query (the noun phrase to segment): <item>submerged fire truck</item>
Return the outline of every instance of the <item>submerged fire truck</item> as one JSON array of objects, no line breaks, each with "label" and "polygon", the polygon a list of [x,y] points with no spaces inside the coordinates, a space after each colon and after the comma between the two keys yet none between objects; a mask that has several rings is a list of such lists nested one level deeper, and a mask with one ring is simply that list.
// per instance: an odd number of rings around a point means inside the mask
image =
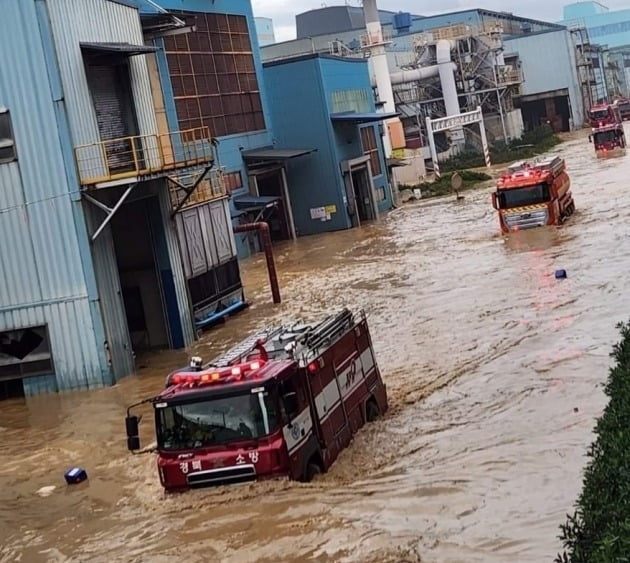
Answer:
[{"label": "submerged fire truck", "polygon": [[356,316],[347,308],[313,326],[300,323],[265,330],[248,338],[223,355],[203,366],[200,358],[193,358],[189,367],[168,374],[165,389],[158,395],[128,408],[126,422],[128,447],[132,452],[140,449],[139,416],[131,414],[131,409],[150,402],[154,409],[159,474],[162,485],[168,491],[252,481],[261,478],[286,477],[307,482],[320,472],[325,472],[364,424],[375,419],[387,409],[387,393],[376,362],[365,313]]},{"label": "submerged fire truck", "polygon": [[625,132],[622,124],[612,124],[594,128],[589,136],[589,142],[593,143],[597,157],[602,157],[611,156],[617,154],[625,154],[626,150],[626,141]]},{"label": "submerged fire truck", "polygon": [[492,196],[493,207],[498,211],[501,230],[505,234],[514,231],[547,225],[560,225],[576,210],[570,187],[570,182],[564,159],[556,156],[548,159],[532,162],[518,162],[509,167],[497,182],[497,190]]},{"label": "submerged fire truck", "polygon": [[589,111],[589,119],[590,125],[593,129],[609,125],[622,124],[621,114],[618,106],[614,104],[599,104],[591,107]]},{"label": "submerged fire truck", "polygon": [[630,100],[626,99],[618,99],[615,103],[619,110],[622,121],[630,120]]}]

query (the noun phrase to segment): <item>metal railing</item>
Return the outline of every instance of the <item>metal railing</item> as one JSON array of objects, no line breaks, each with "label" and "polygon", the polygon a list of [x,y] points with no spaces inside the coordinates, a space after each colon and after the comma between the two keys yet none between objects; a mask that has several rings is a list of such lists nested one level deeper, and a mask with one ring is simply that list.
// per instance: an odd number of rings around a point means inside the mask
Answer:
[{"label": "metal railing", "polygon": [[392,39],[392,35],[390,31],[386,30],[381,30],[381,33],[373,32],[369,32],[363,33],[360,37],[360,45],[362,49],[370,48],[371,47],[391,43]]},{"label": "metal railing", "polygon": [[124,179],[154,175],[184,168],[212,163],[216,159],[208,127],[199,127],[192,129],[161,134],[130,136],[81,145],[75,147],[75,158],[81,184],[86,186]]},{"label": "metal railing", "polygon": [[[186,191],[173,182],[169,182],[170,188],[170,196],[173,209],[181,207],[183,209],[217,199],[227,197],[229,193],[225,180],[225,169],[223,167],[210,170],[196,188],[183,205],[181,205],[187,195]],[[180,184],[189,187],[195,180],[200,171],[194,170],[190,174],[178,175],[176,178]]]},{"label": "metal railing", "polygon": [[498,67],[497,72],[497,80],[500,85],[506,85],[519,84],[523,82],[523,75],[522,70],[503,66],[505,67]]}]

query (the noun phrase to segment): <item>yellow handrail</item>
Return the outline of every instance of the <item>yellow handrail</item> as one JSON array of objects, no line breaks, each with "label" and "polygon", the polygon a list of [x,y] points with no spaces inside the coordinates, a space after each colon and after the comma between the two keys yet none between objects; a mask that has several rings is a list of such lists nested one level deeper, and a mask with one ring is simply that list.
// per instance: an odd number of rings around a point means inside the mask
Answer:
[{"label": "yellow handrail", "polygon": [[208,126],[160,134],[129,136],[76,146],[74,150],[76,162],[82,185],[90,185],[126,178],[137,177],[180,169],[186,167],[211,163],[214,159],[214,151]]}]

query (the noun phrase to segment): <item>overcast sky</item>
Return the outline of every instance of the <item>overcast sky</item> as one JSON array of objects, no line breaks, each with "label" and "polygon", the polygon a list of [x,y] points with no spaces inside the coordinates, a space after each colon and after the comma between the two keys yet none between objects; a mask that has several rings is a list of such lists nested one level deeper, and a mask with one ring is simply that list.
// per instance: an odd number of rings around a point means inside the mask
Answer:
[{"label": "overcast sky", "polygon": [[[378,0],[379,9],[395,11],[407,11],[424,15],[475,8],[483,8],[500,11],[511,11],[516,15],[551,21],[557,21],[562,19],[562,8],[569,0],[528,0],[524,1],[506,0],[441,0],[440,9],[436,11],[436,2],[425,0]],[[320,8],[324,5],[340,5],[347,4],[355,6],[361,6],[361,0],[252,0],[255,15],[273,18],[276,37],[277,42],[295,38],[295,15],[310,9]],[[627,0],[609,0],[602,2],[612,10],[624,8],[628,5]]]}]

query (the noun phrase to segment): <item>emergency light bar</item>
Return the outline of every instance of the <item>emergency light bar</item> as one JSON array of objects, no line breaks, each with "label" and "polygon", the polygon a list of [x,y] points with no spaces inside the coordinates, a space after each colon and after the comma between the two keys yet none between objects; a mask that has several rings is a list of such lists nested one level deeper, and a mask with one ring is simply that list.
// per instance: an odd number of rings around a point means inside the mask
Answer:
[{"label": "emergency light bar", "polygon": [[197,385],[219,383],[225,383],[237,381],[251,375],[265,365],[266,361],[258,359],[250,362],[219,368],[213,368],[196,372],[183,371],[172,374],[167,378],[166,386],[185,384],[191,385]]}]

